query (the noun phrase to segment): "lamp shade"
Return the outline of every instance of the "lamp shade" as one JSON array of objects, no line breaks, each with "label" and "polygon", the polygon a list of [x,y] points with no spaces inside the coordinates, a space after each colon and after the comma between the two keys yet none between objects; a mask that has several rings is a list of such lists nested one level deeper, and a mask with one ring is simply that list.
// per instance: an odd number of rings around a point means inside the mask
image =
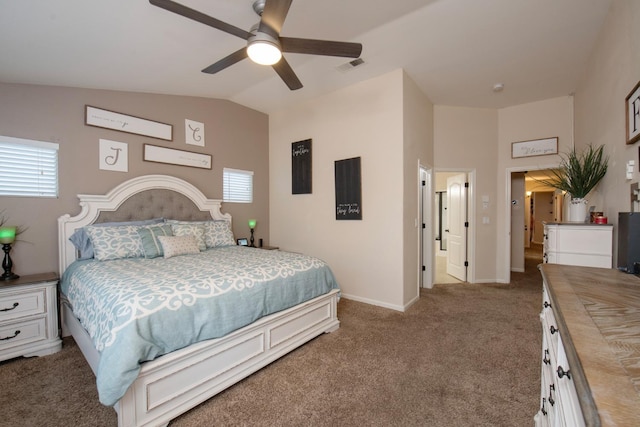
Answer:
[{"label": "lamp shade", "polygon": [[1,227],[0,228],[0,244],[10,244],[14,242],[16,237],[16,231],[17,227],[13,226],[3,226]]},{"label": "lamp shade", "polygon": [[256,227],[257,221],[254,219],[250,219],[248,222],[249,227],[250,229],[254,229]]}]

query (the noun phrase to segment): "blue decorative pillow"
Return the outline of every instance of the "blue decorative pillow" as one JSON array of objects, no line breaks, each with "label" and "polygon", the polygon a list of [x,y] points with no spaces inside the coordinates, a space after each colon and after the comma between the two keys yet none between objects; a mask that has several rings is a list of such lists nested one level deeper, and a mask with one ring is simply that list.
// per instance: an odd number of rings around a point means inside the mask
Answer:
[{"label": "blue decorative pillow", "polygon": [[90,238],[93,246],[94,254],[94,258],[100,261],[137,257],[144,257],[144,252],[138,230],[139,226],[131,226],[100,227],[90,226],[86,227],[86,231]]},{"label": "blue decorative pillow", "polygon": [[194,237],[200,251],[206,250],[205,237],[204,238],[205,230],[203,223],[195,222],[171,222],[172,231],[174,236],[186,236],[190,235]]},{"label": "blue decorative pillow", "polygon": [[207,248],[223,246],[236,245],[233,233],[231,229],[231,222],[226,220],[217,220],[205,223],[205,241]]},{"label": "blue decorative pillow", "polygon": [[142,243],[145,258],[153,258],[165,255],[164,254],[161,243],[158,239],[159,236],[173,236],[172,229],[169,224],[164,224],[162,225],[156,225],[140,227],[137,231]]},{"label": "blue decorative pillow", "polygon": [[[94,257],[94,252],[91,240],[86,232],[85,227],[84,227],[77,230],[71,235],[69,239],[74,245],[79,252],[79,259],[89,259]],[[90,225],[93,227],[107,227],[114,226],[137,225],[139,226],[144,225],[148,225],[162,223],[164,222],[164,218],[155,218],[155,219],[135,221],[117,222],[99,223]]]},{"label": "blue decorative pillow", "polygon": [[[167,220],[167,222],[173,225],[185,225],[192,226],[195,224],[202,226],[204,231],[204,246],[203,248],[199,240],[198,242],[201,250],[208,248],[223,246],[236,245],[235,239],[231,227],[231,221],[225,220],[197,221],[189,221]],[[175,228],[174,229],[174,234],[178,235]]]}]

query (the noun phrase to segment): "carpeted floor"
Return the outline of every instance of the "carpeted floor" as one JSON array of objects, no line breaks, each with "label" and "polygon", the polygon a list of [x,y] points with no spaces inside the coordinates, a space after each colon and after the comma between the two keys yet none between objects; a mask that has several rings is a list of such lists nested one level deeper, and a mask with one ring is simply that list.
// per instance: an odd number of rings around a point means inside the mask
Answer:
[{"label": "carpeted floor", "polygon": [[[527,258],[527,273],[512,273],[511,284],[445,284],[423,291],[420,300],[404,313],[343,299],[339,304],[340,330],[323,335],[171,422],[171,426],[529,426],[538,407],[541,336],[538,315],[541,297],[541,280],[535,265],[539,260]],[[41,358],[17,359],[0,363],[2,394],[0,401],[0,424],[10,426],[116,426],[115,411],[99,404],[93,375],[74,342],[67,338],[61,352]]]}]

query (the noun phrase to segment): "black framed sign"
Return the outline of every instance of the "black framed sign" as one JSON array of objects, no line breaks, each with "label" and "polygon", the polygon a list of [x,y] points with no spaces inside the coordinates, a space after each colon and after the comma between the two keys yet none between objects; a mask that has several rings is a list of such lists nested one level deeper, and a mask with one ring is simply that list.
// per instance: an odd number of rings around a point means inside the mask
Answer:
[{"label": "black framed sign", "polygon": [[625,99],[626,117],[626,144],[632,144],[640,139],[640,80]]},{"label": "black framed sign", "polygon": [[362,220],[361,175],[361,157],[354,158],[335,161],[335,186],[336,208],[336,220]]},{"label": "black framed sign", "polygon": [[312,194],[312,150],[311,152],[312,143],[311,139],[304,140],[292,143],[292,194]]}]

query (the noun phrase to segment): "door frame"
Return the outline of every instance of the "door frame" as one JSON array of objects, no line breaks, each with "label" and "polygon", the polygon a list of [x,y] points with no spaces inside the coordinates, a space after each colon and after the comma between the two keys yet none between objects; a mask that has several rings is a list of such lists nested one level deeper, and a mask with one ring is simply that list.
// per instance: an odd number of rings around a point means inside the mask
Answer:
[{"label": "door frame", "polygon": [[[511,283],[511,260],[510,256],[511,252],[511,205],[510,201],[512,200],[511,177],[513,172],[525,172],[537,170],[555,169],[559,168],[557,163],[555,164],[520,166],[511,167],[505,169],[506,195],[506,202],[504,207],[505,211],[504,232],[505,230],[504,236],[505,254],[509,254],[509,260],[502,265],[503,273],[507,283]],[[526,193],[526,180],[525,182],[525,195]]]},{"label": "door frame", "polygon": [[[476,283],[476,189],[476,168],[434,168],[434,178],[436,173],[466,173],[469,186],[467,190],[467,220],[469,224],[467,231],[467,260],[469,264],[467,268],[467,283]],[[431,193],[431,198],[435,198],[435,184]],[[435,265],[435,251],[431,259],[432,265]],[[432,270],[432,281],[435,281],[435,270]],[[430,243],[433,244],[433,236]],[[432,227],[434,226],[432,218]]]}]

